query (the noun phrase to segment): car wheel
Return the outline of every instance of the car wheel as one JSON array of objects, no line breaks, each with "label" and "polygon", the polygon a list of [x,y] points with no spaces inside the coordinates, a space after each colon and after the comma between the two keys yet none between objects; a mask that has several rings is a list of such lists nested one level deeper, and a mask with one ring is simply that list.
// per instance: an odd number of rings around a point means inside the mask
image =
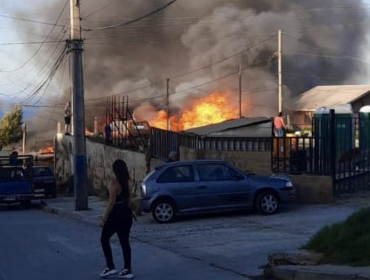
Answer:
[{"label": "car wheel", "polygon": [[176,211],[174,203],[169,200],[165,199],[167,200],[161,200],[155,203],[152,209],[152,215],[156,222],[161,223],[168,223],[172,222],[175,218],[176,214]]},{"label": "car wheel", "polygon": [[264,215],[272,215],[276,213],[278,211],[279,207],[279,200],[277,196],[277,195],[270,191],[266,191],[259,194],[256,200],[256,208],[258,212]]}]

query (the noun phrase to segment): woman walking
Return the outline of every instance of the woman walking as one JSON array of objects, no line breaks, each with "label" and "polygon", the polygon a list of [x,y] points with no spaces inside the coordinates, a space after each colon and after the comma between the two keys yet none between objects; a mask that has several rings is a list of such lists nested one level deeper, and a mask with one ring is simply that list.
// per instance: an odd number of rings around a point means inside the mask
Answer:
[{"label": "woman walking", "polygon": [[100,275],[103,278],[117,273],[113,259],[111,246],[110,245],[110,240],[113,235],[117,233],[122,250],[124,259],[124,269],[119,273],[119,278],[126,279],[130,279],[134,277],[131,268],[131,249],[129,241],[129,236],[133,220],[133,214],[130,208],[130,189],[129,185],[130,179],[126,163],[122,160],[116,160],[113,164],[113,169],[116,179],[112,180],[111,181],[108,187],[109,195],[109,201],[102,219],[99,224],[102,228],[101,239],[101,243],[106,262],[106,267]]}]

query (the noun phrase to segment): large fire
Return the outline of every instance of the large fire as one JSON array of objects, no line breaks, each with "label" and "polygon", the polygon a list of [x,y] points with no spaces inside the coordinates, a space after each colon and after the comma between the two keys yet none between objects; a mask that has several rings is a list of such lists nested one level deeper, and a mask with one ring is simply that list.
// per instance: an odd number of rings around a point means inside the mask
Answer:
[{"label": "large fire", "polygon": [[[226,94],[215,92],[208,96],[194,102],[190,108],[184,110],[179,118],[175,116],[171,116],[170,119],[171,130],[176,131],[181,131],[193,128],[222,122],[228,120],[237,118],[238,114],[234,107],[230,106],[228,98]],[[167,114],[165,110],[161,110],[158,114],[157,118],[149,122],[151,126],[162,129],[167,129]]]}]

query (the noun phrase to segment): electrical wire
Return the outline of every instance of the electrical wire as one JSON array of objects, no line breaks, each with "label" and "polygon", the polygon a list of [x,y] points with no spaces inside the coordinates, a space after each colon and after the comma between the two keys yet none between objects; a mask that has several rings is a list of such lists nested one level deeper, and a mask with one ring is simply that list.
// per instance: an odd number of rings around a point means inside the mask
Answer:
[{"label": "electrical wire", "polygon": [[[21,42],[12,42],[4,43],[0,43],[0,46],[4,46],[21,45],[25,45],[42,44],[55,43],[64,42],[59,40],[54,40],[52,41],[37,41]],[[5,72],[12,72],[10,71],[2,71]]]},{"label": "electrical wire", "polygon": [[88,31],[99,30],[104,30],[118,27],[127,26],[147,18],[152,16],[164,10],[179,0],[171,0],[166,4],[144,15],[137,18],[131,20],[118,23],[107,26],[99,27],[95,27],[86,29],[82,29],[85,31],[90,32]]},{"label": "electrical wire", "polygon": [[211,67],[215,65],[219,64],[232,58],[240,55],[251,49],[256,47],[273,38],[277,36],[275,33],[274,35],[270,35],[270,36],[240,51],[222,59],[217,61],[213,63],[196,69],[180,74],[169,77],[169,79],[174,79],[192,74],[197,72]]},{"label": "electrical wire", "polygon": [[10,70],[2,70],[2,72],[8,72],[6,73],[18,71],[19,70],[26,66],[39,52],[45,43],[49,38],[58,24],[59,21],[61,17],[69,2],[69,0],[66,0],[64,5],[55,22],[52,28],[46,37],[37,49],[31,56],[29,59],[25,61],[22,65],[17,68]]}]

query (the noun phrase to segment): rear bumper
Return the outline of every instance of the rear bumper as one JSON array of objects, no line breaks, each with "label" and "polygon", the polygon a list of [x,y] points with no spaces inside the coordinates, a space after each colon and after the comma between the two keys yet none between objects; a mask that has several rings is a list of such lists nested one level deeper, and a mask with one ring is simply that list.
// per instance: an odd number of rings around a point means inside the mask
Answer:
[{"label": "rear bumper", "polygon": [[0,203],[11,203],[24,201],[28,201],[32,199],[33,198],[33,194],[32,194],[26,193],[28,194],[14,194],[4,195],[0,195]]}]

